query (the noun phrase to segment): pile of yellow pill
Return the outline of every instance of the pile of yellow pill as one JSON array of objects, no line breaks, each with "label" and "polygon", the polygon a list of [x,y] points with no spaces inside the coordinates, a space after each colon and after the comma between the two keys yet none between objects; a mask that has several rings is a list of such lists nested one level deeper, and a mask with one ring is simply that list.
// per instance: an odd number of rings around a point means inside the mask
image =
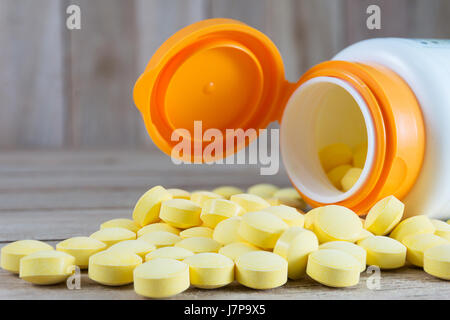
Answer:
[{"label": "pile of yellow pill", "polygon": [[319,152],[319,159],[328,178],[334,187],[344,192],[348,191],[353,187],[360,177],[366,161],[367,149],[367,144],[362,144],[358,145],[353,148],[343,143],[335,143],[322,148]]},{"label": "pile of yellow pill", "polygon": [[[227,286],[234,281],[249,288],[265,290],[283,286],[289,279],[299,280],[307,277],[323,285],[337,288],[357,285],[366,266],[377,266],[381,269],[398,269],[408,264],[423,268],[427,273],[437,278],[450,280],[450,225],[443,221],[430,219],[424,215],[404,219],[404,204],[392,195],[381,199],[368,211],[364,219],[348,208],[336,205],[327,205],[304,212],[306,204],[294,188],[281,188],[267,183],[252,186],[246,190],[231,186],[221,186],[211,191],[205,190],[189,192],[181,189],[169,189],[159,186],[150,189],[139,198],[132,213],[132,218],[116,218],[102,223],[97,231],[88,236],[76,236],[57,243],[55,248],[38,240],[22,240],[8,244],[1,249],[1,268],[18,275],[21,279],[37,285],[50,285],[66,281],[76,268],[86,269],[91,280],[105,286],[121,286],[133,283],[136,294],[151,298],[165,298],[181,293],[191,286],[204,289],[213,289]],[[342,191],[349,190],[358,178],[365,161],[367,147],[359,146],[353,149],[345,145],[330,145],[318,154],[332,184]]]}]

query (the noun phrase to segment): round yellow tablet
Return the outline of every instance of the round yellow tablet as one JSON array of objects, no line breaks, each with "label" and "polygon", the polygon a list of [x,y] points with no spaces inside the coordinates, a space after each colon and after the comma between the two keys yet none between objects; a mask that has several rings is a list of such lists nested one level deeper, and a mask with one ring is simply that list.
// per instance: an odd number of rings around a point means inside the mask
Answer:
[{"label": "round yellow tablet", "polygon": [[242,193],[244,194],[237,194],[230,197],[230,201],[234,202],[241,206],[244,210],[241,214],[245,212],[249,212],[261,210],[270,206],[270,205],[267,201],[260,197],[256,195],[248,194]]},{"label": "round yellow tablet", "polygon": [[343,143],[335,143],[325,147],[319,151],[319,158],[321,162],[323,169],[327,172],[336,167],[340,165],[351,164],[353,159],[353,153],[350,147]]},{"label": "round yellow tablet", "polygon": [[432,219],[431,221],[436,230],[435,233],[435,235],[439,236],[449,241],[450,241],[450,226],[449,224],[445,222],[440,220]]},{"label": "round yellow tablet", "polygon": [[415,216],[406,219],[400,222],[394,229],[390,235],[390,237],[402,242],[405,237],[411,234],[424,233],[435,233],[435,228],[428,217],[423,215]]},{"label": "round yellow tablet", "polygon": [[304,218],[303,214],[299,213],[295,208],[284,205],[281,205],[277,206],[273,206],[266,208],[261,211],[263,211],[271,213],[275,215],[281,219],[290,226],[296,226],[303,227],[304,225],[305,218]]},{"label": "round yellow tablet", "polygon": [[146,255],[145,260],[146,261],[148,261],[157,258],[167,258],[171,259],[180,260],[181,261],[190,256],[194,255],[195,254],[191,251],[184,248],[178,247],[162,247],[153,251]]},{"label": "round yellow tablet", "polygon": [[406,261],[407,248],[403,244],[396,240],[388,237],[382,236],[372,236],[358,242],[358,245],[365,249],[367,255],[366,264],[370,266],[370,265],[374,265],[379,267],[382,269],[392,269],[399,268],[404,266]]},{"label": "round yellow tablet", "polygon": [[203,221],[204,225],[212,228],[216,227],[218,223],[226,219],[235,216],[239,216],[246,212],[241,206],[236,203],[229,200],[221,199],[211,199],[206,201],[205,201],[201,212],[200,219]]},{"label": "round yellow tablet", "polygon": [[194,237],[201,237],[212,238],[213,232],[214,230],[208,227],[202,227],[193,227],[180,232],[180,237],[183,239]]},{"label": "round yellow tablet", "polygon": [[342,178],[341,180],[342,190],[346,192],[346,191],[350,190],[353,186],[358,180],[362,172],[362,169],[353,167],[354,168],[349,169]]},{"label": "round yellow tablet", "polygon": [[123,250],[129,253],[133,253],[139,255],[143,260],[147,254],[155,250],[156,250],[156,246],[148,242],[141,239],[139,240],[128,240],[117,243],[110,247],[108,250]]},{"label": "round yellow tablet", "polygon": [[127,240],[136,240],[136,234],[128,229],[116,227],[111,228],[107,228],[97,231],[90,235],[91,238],[98,240],[104,243],[109,247],[119,242]]},{"label": "round yellow tablet", "polygon": [[243,218],[239,217],[232,217],[227,219],[226,219],[217,224],[216,228],[214,230],[213,235],[213,239],[217,241],[223,245],[229,244],[235,242],[240,242],[241,238],[238,233],[240,224]]},{"label": "round yellow tablet", "polygon": [[189,266],[182,262],[173,259],[161,258],[155,258],[137,267],[134,271],[134,289],[136,293],[145,297],[154,298],[165,298],[173,296],[182,292],[189,288],[190,283],[189,278]]},{"label": "round yellow tablet", "polygon": [[360,233],[356,239],[357,242],[362,240],[368,237],[373,236],[375,235],[373,234],[369,231],[365,229],[362,229]]},{"label": "round yellow tablet", "polygon": [[241,255],[248,252],[261,250],[260,249],[248,243],[240,242],[235,242],[226,245],[219,249],[219,253],[225,256],[226,256],[234,261]]},{"label": "round yellow tablet", "polygon": [[273,249],[278,239],[281,235],[288,227],[286,223],[278,217],[270,213],[262,211],[256,212],[249,212],[243,215],[238,232],[240,237],[246,241],[263,249]]},{"label": "round yellow tablet", "polygon": [[139,255],[121,250],[106,250],[95,254],[90,257],[89,262],[88,275],[90,279],[104,285],[117,286],[128,284],[133,282],[133,271],[138,265],[142,264],[142,259]]},{"label": "round yellow tablet", "polygon": [[282,204],[280,202],[279,199],[272,197],[270,198],[269,198],[264,199],[268,202],[270,206],[277,206]]},{"label": "round yellow tablet", "polygon": [[276,186],[272,184],[264,183],[260,183],[262,184],[257,184],[252,186],[248,188],[247,193],[256,195],[264,199],[269,198],[273,196],[275,192],[279,190],[279,187]]},{"label": "round yellow tablet", "polygon": [[348,170],[349,170],[353,167],[345,163],[345,165],[341,165],[334,168],[327,172],[327,176],[330,181],[337,189],[341,190],[342,188],[341,180],[344,177]]},{"label": "round yellow tablet", "polygon": [[216,253],[199,253],[185,259],[183,262],[189,265],[190,278],[190,282],[193,286],[204,289],[212,289],[225,286],[234,281],[234,261],[223,255]]},{"label": "round yellow tablet", "polygon": [[220,243],[215,240],[210,238],[200,237],[190,237],[192,238],[188,238],[181,240],[182,241],[176,243],[175,246],[178,247],[184,248],[193,252],[196,253],[213,252],[217,253],[222,246]]},{"label": "round yellow tablet", "polygon": [[137,236],[139,237],[147,233],[153,232],[156,231],[164,231],[179,235],[180,231],[180,230],[166,223],[161,222],[148,225],[142,228],[137,232]]},{"label": "round yellow tablet", "polygon": [[1,268],[10,272],[18,274],[20,266],[20,260],[24,257],[34,252],[51,250],[54,248],[48,244],[37,240],[19,240],[6,245],[1,248]]},{"label": "round yellow tablet", "polygon": [[336,205],[329,205],[321,208],[317,213],[314,222],[314,231],[318,238],[320,243],[323,243],[331,241],[346,241],[355,242],[362,230],[362,223],[358,216],[351,210],[345,207]]},{"label": "round yellow tablet", "polygon": [[172,188],[166,190],[172,195],[173,199],[184,199],[189,200],[191,196],[189,192],[182,189]]},{"label": "round yellow tablet", "polygon": [[88,237],[73,237],[60,242],[56,246],[56,250],[64,252],[74,257],[75,259],[75,263],[79,268],[84,269],[88,267],[89,259],[90,256],[105,249],[108,246],[104,243],[96,239]]},{"label": "round yellow tablet", "polygon": [[148,233],[147,233],[142,236],[138,238],[138,240],[142,240],[147,242],[153,245],[157,248],[165,247],[168,246],[172,246],[182,240],[181,237],[175,234],[165,231],[156,231]]},{"label": "round yellow tablet", "polygon": [[287,261],[278,255],[270,252],[259,250],[261,251],[252,251],[239,256],[236,261],[236,280],[241,284],[247,287],[255,289],[272,289],[281,286],[287,282],[288,269],[288,265]]},{"label": "round yellow tablet", "polygon": [[306,272],[314,280],[324,285],[331,287],[349,287],[358,284],[360,276],[360,263],[350,254],[341,250],[331,249],[322,249],[313,252],[309,255]]},{"label": "round yellow tablet", "polygon": [[438,246],[435,246],[431,248],[426,250],[424,254],[424,270],[429,274],[442,279],[450,280],[450,243],[446,243]]},{"label": "round yellow tablet", "polygon": [[360,266],[360,272],[364,271],[366,268],[366,257],[367,255],[365,249],[353,243],[344,241],[331,241],[333,242],[328,242],[321,245],[320,245],[319,249],[333,249],[342,251],[347,253],[351,255],[359,262]]},{"label": "round yellow tablet", "polygon": [[212,192],[220,195],[226,199],[230,199],[231,196],[236,194],[240,194],[244,192],[242,189],[236,187],[230,186],[222,186],[213,190]]},{"label": "round yellow tablet", "polygon": [[20,260],[20,271],[19,275],[23,280],[40,285],[49,285],[59,283],[64,281],[74,272],[75,262],[75,258],[67,253],[57,251],[53,250],[40,251],[29,254]]},{"label": "round yellow tablet", "polygon": [[135,233],[140,229],[140,226],[134,221],[130,219],[121,218],[109,220],[100,225],[100,229],[110,228],[114,227],[118,227],[127,229]]},{"label": "round yellow tablet", "polygon": [[133,219],[136,223],[142,227],[151,223],[157,222],[159,218],[160,207],[162,202],[173,198],[171,193],[161,186],[155,186],[142,195],[136,204],[133,213]]},{"label": "round yellow tablet", "polygon": [[322,207],[317,207],[307,212],[304,217],[305,218],[304,223],[304,228],[308,229],[309,230],[314,231],[314,223],[316,216],[316,214],[320,211]]},{"label": "round yellow tablet", "polygon": [[364,228],[370,231],[375,235],[386,235],[390,233],[400,221],[402,218],[404,210],[404,204],[394,196],[389,196],[384,198],[379,201],[370,209],[364,222]]},{"label": "round yellow tablet", "polygon": [[404,238],[402,243],[407,247],[407,261],[416,266],[423,267],[424,253],[426,250],[435,246],[447,243],[449,242],[447,240],[434,234],[429,233],[427,234],[415,234],[409,235]]},{"label": "round yellow tablet", "polygon": [[200,214],[202,209],[201,206],[194,202],[194,201],[182,199],[174,199],[172,200],[164,201],[161,206],[160,214],[160,218],[165,222],[174,227],[181,228],[188,228],[200,225],[202,223],[200,219]]},{"label": "round yellow tablet", "polygon": [[306,206],[305,202],[301,197],[297,190],[293,188],[283,188],[274,193],[273,197],[278,199],[279,203],[282,204],[289,206],[294,207],[301,210],[305,210]]},{"label": "round yellow tablet", "polygon": [[305,276],[308,256],[311,252],[318,250],[319,244],[318,240],[315,234],[309,230],[294,226],[287,229],[280,237],[276,244],[273,252],[287,260],[288,264],[288,278],[296,280]]},{"label": "round yellow tablet", "polygon": [[212,199],[223,199],[224,197],[220,195],[213,192],[205,191],[196,191],[191,194],[191,200],[200,206],[203,206],[205,201]]}]

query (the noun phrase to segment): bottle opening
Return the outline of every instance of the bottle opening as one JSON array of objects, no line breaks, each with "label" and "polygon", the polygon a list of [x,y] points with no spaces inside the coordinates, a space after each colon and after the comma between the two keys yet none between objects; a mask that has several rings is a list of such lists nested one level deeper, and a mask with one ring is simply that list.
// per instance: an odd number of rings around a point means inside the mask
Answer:
[{"label": "bottle opening", "polygon": [[303,83],[291,96],[283,114],[280,139],[282,156],[285,166],[294,185],[307,197],[314,201],[322,203],[335,203],[346,199],[354,194],[365,182],[370,172],[374,160],[375,144],[374,124],[367,105],[362,97],[350,84],[343,80],[331,77],[317,77]]}]

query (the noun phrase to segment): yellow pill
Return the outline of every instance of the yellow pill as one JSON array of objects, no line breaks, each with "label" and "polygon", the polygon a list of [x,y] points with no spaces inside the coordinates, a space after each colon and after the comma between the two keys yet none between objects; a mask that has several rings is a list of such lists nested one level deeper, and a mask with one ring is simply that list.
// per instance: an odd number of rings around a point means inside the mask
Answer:
[{"label": "yellow pill", "polygon": [[400,221],[403,215],[404,209],[404,204],[394,196],[389,196],[384,198],[379,201],[370,209],[364,222],[364,227],[371,232],[376,235],[386,235],[390,233]]},{"label": "yellow pill", "polygon": [[273,198],[268,198],[264,199],[271,205],[269,206],[277,206],[282,204],[280,202],[279,199],[275,198],[271,197]]},{"label": "yellow pill", "polygon": [[121,250],[105,250],[91,256],[89,260],[88,275],[90,279],[101,284],[111,286],[116,286],[125,285],[133,282],[133,271],[138,265],[142,264],[142,259],[139,255]]},{"label": "yellow pill", "polygon": [[182,240],[181,237],[175,234],[165,231],[155,231],[153,232],[147,233],[138,238],[138,240],[142,240],[147,242],[153,245],[157,248],[158,248],[175,245],[177,243]]},{"label": "yellow pill", "polygon": [[333,242],[329,242],[322,244],[319,248],[320,250],[325,249],[333,249],[342,251],[347,253],[353,256],[358,262],[360,266],[360,272],[364,271],[366,268],[366,259],[367,255],[365,249],[353,243],[344,241],[331,241]]},{"label": "yellow pill", "polygon": [[341,180],[345,175],[352,167],[350,165],[346,164],[345,165],[341,165],[334,168],[327,172],[327,176],[330,181],[337,189],[341,190],[342,188]]},{"label": "yellow pill", "polygon": [[207,227],[215,228],[218,223],[226,219],[235,216],[239,216],[246,212],[241,206],[236,203],[229,200],[221,199],[211,199],[204,202],[201,213],[200,218]]},{"label": "yellow pill", "polygon": [[342,178],[341,180],[342,190],[346,192],[347,191],[351,189],[358,180],[362,172],[362,169],[358,168],[350,168],[345,174]]},{"label": "yellow pill", "polygon": [[331,287],[349,287],[358,284],[360,276],[360,263],[350,254],[341,250],[331,249],[321,249],[313,252],[309,255],[306,272],[312,279],[324,285]]},{"label": "yellow pill", "polygon": [[331,241],[346,241],[355,242],[362,230],[362,223],[358,216],[351,210],[343,206],[329,205],[321,208],[317,213],[314,222],[314,231],[318,238],[320,243],[323,243]]},{"label": "yellow pill", "polygon": [[191,194],[191,200],[200,206],[203,206],[205,201],[212,199],[223,199],[224,197],[220,195],[213,192],[205,191],[196,191]]},{"label": "yellow pill", "polygon": [[294,226],[287,229],[280,237],[276,244],[273,252],[287,260],[288,264],[288,277],[295,280],[303,277],[306,273],[306,268],[309,254],[314,251],[318,250],[319,244],[316,235],[312,232],[303,228]]},{"label": "yellow pill", "polygon": [[181,261],[190,256],[191,256],[195,254],[191,251],[184,248],[178,247],[161,247],[163,248],[156,249],[156,250],[149,253],[145,256],[145,261],[148,261],[157,258],[165,258],[179,260]]},{"label": "yellow pill", "polygon": [[450,241],[450,225],[440,220],[432,219],[431,222],[435,228],[436,229],[435,234],[436,235],[441,237],[449,241]]},{"label": "yellow pill", "polygon": [[79,268],[84,269],[88,267],[89,259],[90,256],[107,248],[106,244],[96,239],[88,237],[73,237],[60,242],[56,246],[56,250],[67,253],[75,258],[75,263]]},{"label": "yellow pill", "polygon": [[1,268],[10,272],[18,274],[20,267],[20,260],[24,257],[32,253],[42,251],[52,250],[53,247],[43,242],[36,240],[20,240],[8,244],[1,248]]},{"label": "yellow pill", "polygon": [[142,240],[126,240],[113,245],[107,250],[123,250],[127,252],[128,253],[133,253],[139,255],[143,260],[147,254],[155,250],[156,250],[156,246],[146,241]]},{"label": "yellow pill", "polygon": [[155,186],[142,195],[136,204],[133,213],[133,219],[136,223],[142,227],[151,223],[157,222],[159,219],[159,215],[161,204],[164,201],[169,200],[173,198],[171,193],[161,186]]},{"label": "yellow pill", "polygon": [[313,231],[314,227],[314,224],[317,213],[321,210],[322,207],[317,207],[307,212],[304,217],[305,218],[304,223],[304,228],[309,230]]},{"label": "yellow pill", "polygon": [[347,164],[351,164],[353,159],[353,154],[351,149],[348,145],[341,143],[335,143],[337,144],[332,144],[325,147],[319,152],[319,158],[321,162],[323,169],[327,172],[334,168],[338,166]]},{"label": "yellow pill", "polygon": [[206,227],[193,227],[183,231],[180,233],[180,237],[183,239],[194,237],[201,237],[212,238],[213,233],[213,229]]},{"label": "yellow pill", "polygon": [[360,233],[356,239],[356,243],[358,241],[360,241],[367,238],[367,237],[374,236],[374,234],[373,234],[369,231],[365,229],[362,229]]},{"label": "yellow pill", "polygon": [[147,233],[153,232],[156,231],[164,231],[179,235],[180,231],[180,230],[166,223],[165,223],[159,222],[161,223],[156,223],[148,225],[142,228],[137,232],[137,236],[139,237]]},{"label": "yellow pill", "polygon": [[305,210],[306,206],[306,205],[305,201],[301,198],[301,196],[296,189],[292,188],[283,188],[274,193],[273,197],[277,199],[278,199],[279,203],[282,204],[302,210]]},{"label": "yellow pill", "polygon": [[252,251],[239,256],[236,261],[236,280],[241,284],[247,287],[255,289],[272,289],[281,286],[287,282],[288,266],[287,261],[276,254],[269,252],[259,250],[261,251]]},{"label": "yellow pill", "polygon": [[431,275],[441,279],[450,280],[450,243],[446,243],[438,246],[435,246],[425,251],[424,256],[424,271]]},{"label": "yellow pill", "polygon": [[114,227],[118,227],[127,229],[135,233],[140,229],[140,226],[134,221],[130,219],[119,218],[117,219],[108,220],[100,225],[100,229],[110,228]]},{"label": "yellow pill", "polygon": [[443,244],[447,243],[447,240],[438,236],[434,234],[428,233],[430,234],[414,234],[404,237],[403,242],[402,242],[407,248],[407,261],[416,266],[423,267],[424,253],[427,249]]},{"label": "yellow pill", "polygon": [[189,278],[189,268],[187,264],[173,259],[157,258],[149,261],[137,267],[134,271],[134,289],[137,294],[150,298],[165,298],[173,296],[182,292],[189,288],[190,283]]},{"label": "yellow pill", "polygon": [[200,214],[202,209],[200,205],[190,200],[180,199],[174,199],[172,200],[164,201],[161,206],[160,214],[160,218],[165,222],[174,227],[181,228],[188,228],[200,225],[202,223],[200,219]]},{"label": "yellow pill", "polygon": [[183,260],[183,262],[189,265],[190,282],[193,286],[204,289],[212,289],[225,286],[234,281],[234,261],[223,255],[216,253],[198,253]]},{"label": "yellow pill", "polygon": [[360,168],[364,168],[365,163],[366,159],[367,151],[367,144],[365,143],[357,146],[354,150],[352,163],[354,167]]},{"label": "yellow pill", "polygon": [[226,199],[230,199],[231,196],[236,194],[240,194],[244,192],[242,189],[236,187],[230,186],[222,186],[213,190],[212,192],[220,195]]},{"label": "yellow pill", "polygon": [[240,256],[245,253],[253,251],[256,251],[261,250],[256,247],[250,244],[242,242],[233,242],[235,243],[230,243],[219,249],[219,253],[225,256],[226,256],[234,261]]},{"label": "yellow pill", "polygon": [[284,205],[280,205],[278,206],[273,206],[263,209],[262,211],[271,213],[275,215],[284,221],[289,226],[296,226],[303,227],[304,225],[305,218],[304,218],[303,214],[299,213],[295,208]]},{"label": "yellow pill", "polygon": [[53,250],[38,251],[30,254],[24,257],[20,260],[20,270],[19,274],[20,278],[31,283],[41,285],[50,285],[59,283],[64,281],[75,271],[75,258],[67,253],[57,251]]},{"label": "yellow pill", "polygon": [[406,219],[400,222],[394,229],[390,235],[390,237],[402,242],[405,237],[411,234],[426,233],[435,233],[435,228],[428,217],[423,215],[415,216]]},{"label": "yellow pill", "polygon": [[379,267],[382,269],[392,269],[399,268],[405,265],[406,260],[407,248],[403,244],[396,240],[388,237],[382,236],[372,236],[358,242],[358,245],[366,250],[367,257],[366,261],[367,265],[374,265]]},{"label": "yellow pill", "polygon": [[264,199],[267,198],[271,198],[274,194],[275,192],[279,190],[279,189],[276,185],[265,183],[261,183],[263,184],[257,184],[252,186],[248,188],[247,193],[250,194],[256,195]]},{"label": "yellow pill", "polygon": [[107,228],[97,231],[90,235],[91,238],[98,240],[104,243],[109,247],[119,242],[127,240],[136,240],[136,234],[128,229],[116,227],[111,228]]},{"label": "yellow pill", "polygon": [[176,243],[175,246],[178,247],[184,248],[191,251],[195,253],[213,252],[217,253],[222,246],[220,243],[215,240],[210,238],[200,237],[191,237],[193,238],[189,238],[181,240],[181,241]]},{"label": "yellow pill", "polygon": [[264,249],[273,249],[278,239],[281,235],[289,226],[282,220],[273,214],[262,211],[258,211],[256,212],[249,212],[243,215],[239,228],[238,233],[241,238],[250,243]]},{"label": "yellow pill", "polygon": [[239,235],[239,228],[242,218],[240,217],[233,217],[224,220],[217,224],[216,228],[214,230],[213,235],[213,239],[217,241],[223,245],[226,245],[234,242],[238,242],[242,239]]},{"label": "yellow pill", "polygon": [[243,212],[249,212],[261,210],[270,206],[270,205],[267,201],[260,197],[256,195],[248,194],[239,194],[231,196],[230,201],[234,202],[241,206],[244,210],[241,214],[243,214]]},{"label": "yellow pill", "polygon": [[173,199],[184,199],[189,200],[191,196],[191,194],[187,191],[180,189],[175,188],[167,189],[167,191],[172,195]]}]

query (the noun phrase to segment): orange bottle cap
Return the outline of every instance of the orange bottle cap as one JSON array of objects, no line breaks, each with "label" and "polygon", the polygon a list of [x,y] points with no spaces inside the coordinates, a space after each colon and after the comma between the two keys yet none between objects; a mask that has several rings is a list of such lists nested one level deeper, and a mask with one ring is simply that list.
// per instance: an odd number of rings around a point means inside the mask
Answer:
[{"label": "orange bottle cap", "polygon": [[[265,128],[270,122],[280,119],[282,110],[280,102],[285,96],[287,82],[284,77],[284,69],[281,57],[275,45],[266,35],[238,21],[227,19],[211,19],[195,23],[177,32],[158,49],[150,61],[145,71],[138,80],[134,89],[134,100],[144,119],[148,131],[155,144],[167,154],[189,161],[197,160],[208,161],[219,159],[238,151],[243,148],[258,135],[259,129]],[[223,139],[222,143],[225,154],[214,154],[214,159],[206,159],[203,155],[203,151],[210,142],[200,138],[207,129],[217,129],[221,132]],[[226,129],[256,129],[256,135],[232,145],[226,143],[226,138],[231,132]],[[172,153],[173,147],[180,142],[181,135],[192,147],[190,155]],[[194,121],[201,121],[201,133],[195,131]]]}]

